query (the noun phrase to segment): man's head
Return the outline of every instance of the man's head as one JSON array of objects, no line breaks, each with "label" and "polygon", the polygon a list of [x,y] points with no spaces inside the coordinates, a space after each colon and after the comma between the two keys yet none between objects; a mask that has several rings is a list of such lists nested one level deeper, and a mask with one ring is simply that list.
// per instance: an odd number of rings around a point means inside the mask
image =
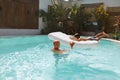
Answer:
[{"label": "man's head", "polygon": [[80,34],[79,33],[75,33],[74,36],[75,37],[78,39],[80,38]]},{"label": "man's head", "polygon": [[53,42],[53,44],[55,49],[59,49],[60,47],[60,41],[56,40]]}]

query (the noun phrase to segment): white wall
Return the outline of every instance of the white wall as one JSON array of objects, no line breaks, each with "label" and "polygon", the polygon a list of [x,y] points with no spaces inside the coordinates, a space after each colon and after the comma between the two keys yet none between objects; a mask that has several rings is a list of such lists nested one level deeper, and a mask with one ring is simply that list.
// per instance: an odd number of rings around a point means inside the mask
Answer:
[{"label": "white wall", "polygon": [[[42,9],[46,11],[47,13],[48,9],[48,5],[51,5],[51,0],[40,0],[39,2],[40,6],[39,4],[39,9]],[[42,18],[39,18],[39,30],[41,31],[42,28],[46,26],[42,21]]]},{"label": "white wall", "polygon": [[106,6],[113,7],[120,6],[120,0],[104,0]]},{"label": "white wall", "polygon": [[51,0],[39,0],[39,5],[40,3],[39,8],[40,9],[42,9],[46,11],[48,10],[48,5],[52,4],[51,3]]},{"label": "white wall", "polygon": [[120,6],[120,0],[83,0],[77,1],[77,0],[72,3],[77,3],[78,5],[82,3],[84,4],[95,3],[99,3],[103,2],[105,5],[106,6],[111,7]]},{"label": "white wall", "polygon": [[82,0],[82,3],[88,4],[86,3],[99,3],[104,1],[102,0]]},{"label": "white wall", "polygon": [[11,36],[16,35],[14,36],[21,35],[35,35],[40,34],[40,30],[38,29],[0,29],[0,36]]}]

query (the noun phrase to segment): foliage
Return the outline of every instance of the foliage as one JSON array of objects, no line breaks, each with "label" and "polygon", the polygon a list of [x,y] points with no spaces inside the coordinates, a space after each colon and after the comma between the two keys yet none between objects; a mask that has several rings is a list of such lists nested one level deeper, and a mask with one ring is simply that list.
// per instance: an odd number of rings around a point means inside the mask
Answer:
[{"label": "foliage", "polygon": [[78,5],[74,4],[71,9],[70,14],[70,19],[75,22],[76,26],[76,32],[78,32],[78,33],[82,31],[84,27],[88,26],[90,22],[88,21],[89,19],[92,15],[90,13],[86,13],[85,8],[85,7],[81,5],[82,6],[76,6]]},{"label": "foliage", "polygon": [[76,4],[74,5],[70,8],[65,7],[61,4],[57,5],[58,4],[55,4],[51,6],[49,11],[47,12],[43,11],[45,10],[40,10],[39,12],[39,16],[43,18],[43,22],[44,20],[47,24],[47,28],[46,26],[43,30],[44,33],[47,33],[55,31],[60,31],[64,32],[68,34],[73,34],[77,32],[79,32],[77,33],[81,32],[82,28],[87,25],[84,24],[86,24],[90,21],[87,20],[91,17],[91,14],[85,13],[85,7],[81,6],[77,6]]},{"label": "foliage", "polygon": [[113,26],[115,30],[114,32],[116,33],[120,31],[120,16],[115,16],[115,21],[113,25]]},{"label": "foliage", "polygon": [[118,33],[112,33],[108,35],[110,35],[112,39],[116,39],[116,40],[120,39],[120,32]]},{"label": "foliage", "polygon": [[48,26],[45,28],[44,29],[45,33],[53,32],[54,31],[58,31],[59,30],[60,31],[63,26],[63,23],[66,19],[69,12],[69,9],[67,8],[65,8],[61,5],[55,5],[57,4],[54,5],[50,7],[50,11],[46,12],[44,10],[40,10],[39,13],[40,15],[39,16],[43,18],[43,19],[47,24]]},{"label": "foliage", "polygon": [[96,19],[100,30],[105,27],[108,21],[109,17],[109,15],[104,8],[104,5],[100,5],[99,7],[95,9],[93,13]]}]

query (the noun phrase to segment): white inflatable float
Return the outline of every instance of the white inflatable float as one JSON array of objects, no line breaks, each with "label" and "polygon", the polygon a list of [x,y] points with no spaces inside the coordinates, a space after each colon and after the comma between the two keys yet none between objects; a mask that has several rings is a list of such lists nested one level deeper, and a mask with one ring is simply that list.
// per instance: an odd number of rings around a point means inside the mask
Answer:
[{"label": "white inflatable float", "polygon": [[66,33],[58,32],[51,32],[53,33],[49,33],[48,36],[51,40],[59,40],[60,42],[61,43],[65,45],[66,45],[70,46],[70,42],[74,42],[75,43],[74,47],[75,47],[82,48],[80,47],[85,48],[89,48],[96,47],[99,43],[99,41],[94,40],[80,41],[75,41],[70,39],[70,35],[64,34]]}]

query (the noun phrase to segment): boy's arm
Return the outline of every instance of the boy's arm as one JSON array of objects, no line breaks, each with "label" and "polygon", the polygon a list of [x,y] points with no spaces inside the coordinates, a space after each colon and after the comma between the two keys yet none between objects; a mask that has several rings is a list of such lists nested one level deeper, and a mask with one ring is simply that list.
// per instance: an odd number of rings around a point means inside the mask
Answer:
[{"label": "boy's arm", "polygon": [[73,42],[71,42],[70,45],[71,49],[72,49],[75,43]]}]

